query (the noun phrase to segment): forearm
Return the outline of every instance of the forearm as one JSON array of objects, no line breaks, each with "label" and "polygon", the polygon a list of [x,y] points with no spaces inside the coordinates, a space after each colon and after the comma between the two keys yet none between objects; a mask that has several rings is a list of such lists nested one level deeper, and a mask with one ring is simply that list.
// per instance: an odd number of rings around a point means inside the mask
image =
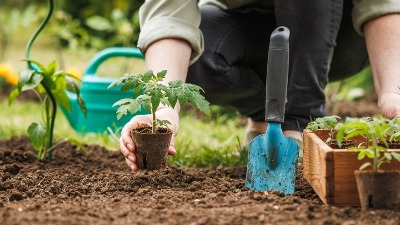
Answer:
[{"label": "forearm", "polygon": [[153,70],[154,72],[158,72],[162,70],[167,70],[167,75],[165,81],[167,83],[172,80],[181,80],[185,82],[189,65],[190,56],[192,51],[190,45],[186,41],[178,39],[164,39],[154,43],[149,47],[145,53],[145,59],[147,68]]},{"label": "forearm", "polygon": [[[196,0],[165,0],[161,1],[157,0],[146,0],[139,10],[139,16],[141,32],[140,32],[137,46],[144,52],[147,52],[149,47],[156,43],[161,44],[166,40],[171,40],[175,39],[184,40],[191,46],[191,52],[190,59],[192,64],[200,56],[204,48],[203,43],[203,37],[199,27],[201,19],[200,12]],[[175,49],[168,48],[168,50],[173,50],[168,53],[174,52]],[[174,46],[172,45],[166,44],[166,46]]]},{"label": "forearm", "polygon": [[[145,53],[145,59],[147,68],[152,70],[156,73],[163,70],[167,70],[167,74],[165,79],[163,83],[167,85],[169,81],[176,80],[181,80],[185,83],[188,70],[190,58],[192,51],[191,47],[186,41],[179,39],[164,39],[159,41],[155,42],[151,45],[149,47]],[[175,108],[179,113],[179,104]]]},{"label": "forearm", "polygon": [[370,62],[375,84],[376,91],[379,97],[389,93],[400,94],[400,43],[399,39],[400,35],[400,14],[391,14],[371,20],[364,25],[364,31]]}]

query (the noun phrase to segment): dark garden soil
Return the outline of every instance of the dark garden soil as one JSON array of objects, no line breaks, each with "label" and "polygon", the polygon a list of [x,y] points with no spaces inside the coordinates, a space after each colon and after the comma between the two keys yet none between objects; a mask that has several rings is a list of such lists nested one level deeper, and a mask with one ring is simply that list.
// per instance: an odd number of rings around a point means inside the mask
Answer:
[{"label": "dark garden soil", "polygon": [[[27,138],[23,136],[0,141],[0,224],[41,224],[63,225],[68,224],[97,224],[236,224],[260,224],[289,225],[293,224],[354,225],[368,224],[391,225],[400,225],[400,212],[381,210],[362,212],[359,207],[336,207],[324,205],[302,176],[302,170],[299,166],[296,182],[295,194],[286,196],[276,192],[259,192],[248,190],[245,185],[246,166],[211,169],[180,168],[173,166],[157,171],[141,171],[135,174],[130,172],[121,153],[109,151],[102,147],[93,145],[87,146],[87,153],[82,152],[74,145],[64,144],[55,149],[52,162],[36,160],[31,144]],[[377,113],[376,101],[369,104],[353,102],[343,106],[343,110],[352,109],[351,113],[342,110],[335,113],[343,118],[347,116],[369,116]],[[353,109],[358,105],[362,106],[358,111]]]},{"label": "dark garden soil", "polygon": [[363,212],[357,207],[334,207],[324,205],[302,176],[301,168],[299,168],[296,183],[296,192],[292,195],[284,196],[275,192],[257,192],[249,190],[244,186],[246,167],[220,168],[208,170],[204,169],[184,169],[170,166],[159,171],[144,171],[134,174],[129,171],[120,152],[112,152],[99,146],[88,146],[85,154],[73,145],[65,144],[55,149],[52,163],[36,160],[30,142],[24,137],[15,137],[5,140],[0,140],[0,224],[61,224],[212,224],[326,224],[359,224],[400,225],[400,212],[385,210],[378,210]]}]

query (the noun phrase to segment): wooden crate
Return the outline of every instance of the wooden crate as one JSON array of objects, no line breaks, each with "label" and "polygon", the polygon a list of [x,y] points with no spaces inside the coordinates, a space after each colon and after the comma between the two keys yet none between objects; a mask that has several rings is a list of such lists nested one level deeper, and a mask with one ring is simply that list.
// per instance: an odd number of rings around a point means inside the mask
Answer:
[{"label": "wooden crate", "polygon": [[[360,204],[354,172],[356,170],[367,160],[359,161],[357,158],[358,153],[343,149],[333,149],[324,142],[328,134],[326,131],[321,131],[313,132],[309,130],[304,130],[303,135],[303,175],[305,178],[325,204],[339,206],[359,206]],[[389,164],[385,164],[380,167],[384,170],[389,170],[393,169],[400,170],[400,163],[394,160]],[[400,149],[389,149],[389,151],[394,151],[400,153]],[[359,143],[364,140],[360,138],[354,140]]]}]

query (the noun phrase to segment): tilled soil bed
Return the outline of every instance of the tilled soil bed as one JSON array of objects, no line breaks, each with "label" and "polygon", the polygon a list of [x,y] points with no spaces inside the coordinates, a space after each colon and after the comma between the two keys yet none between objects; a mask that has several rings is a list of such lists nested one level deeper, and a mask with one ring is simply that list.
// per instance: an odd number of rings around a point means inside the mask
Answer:
[{"label": "tilled soil bed", "polygon": [[36,159],[30,143],[26,137],[14,137],[7,140],[0,140],[0,224],[50,224],[54,225],[63,224],[186,224],[308,224],[359,224],[400,225],[400,212],[381,210],[363,212],[357,207],[331,207],[323,204],[313,190],[303,178],[299,167],[296,183],[296,192],[292,195],[285,196],[275,192],[257,192],[249,190],[244,186],[246,167],[207,169],[185,169],[171,166],[159,171],[144,171],[134,174],[129,171],[120,152],[112,152],[98,146],[87,146],[87,152],[83,153],[73,145],[65,144],[56,149],[51,162],[40,161]]}]

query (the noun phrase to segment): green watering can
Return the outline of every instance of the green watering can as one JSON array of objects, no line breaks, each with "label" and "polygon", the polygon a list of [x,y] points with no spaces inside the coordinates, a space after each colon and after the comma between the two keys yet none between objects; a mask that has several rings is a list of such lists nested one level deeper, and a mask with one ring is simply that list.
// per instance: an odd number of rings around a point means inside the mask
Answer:
[{"label": "green watering can", "polygon": [[[143,59],[144,57],[138,48],[118,47],[111,47],[103,50],[96,54],[91,60],[82,78],[82,84],[80,88],[81,96],[85,102],[87,110],[87,116],[85,117],[80,108],[78,103],[76,94],[66,91],[71,104],[70,112],[61,106],[61,109],[72,127],[80,134],[89,133],[104,133],[109,127],[114,131],[125,125],[131,119],[133,115],[124,116],[118,120],[116,118],[116,112],[117,108],[112,106],[114,103],[122,98],[131,98],[134,92],[120,92],[118,87],[108,89],[108,86],[118,78],[104,77],[97,76],[96,71],[103,62],[112,57],[130,57]],[[147,112],[143,109],[135,114],[147,114]]]}]

